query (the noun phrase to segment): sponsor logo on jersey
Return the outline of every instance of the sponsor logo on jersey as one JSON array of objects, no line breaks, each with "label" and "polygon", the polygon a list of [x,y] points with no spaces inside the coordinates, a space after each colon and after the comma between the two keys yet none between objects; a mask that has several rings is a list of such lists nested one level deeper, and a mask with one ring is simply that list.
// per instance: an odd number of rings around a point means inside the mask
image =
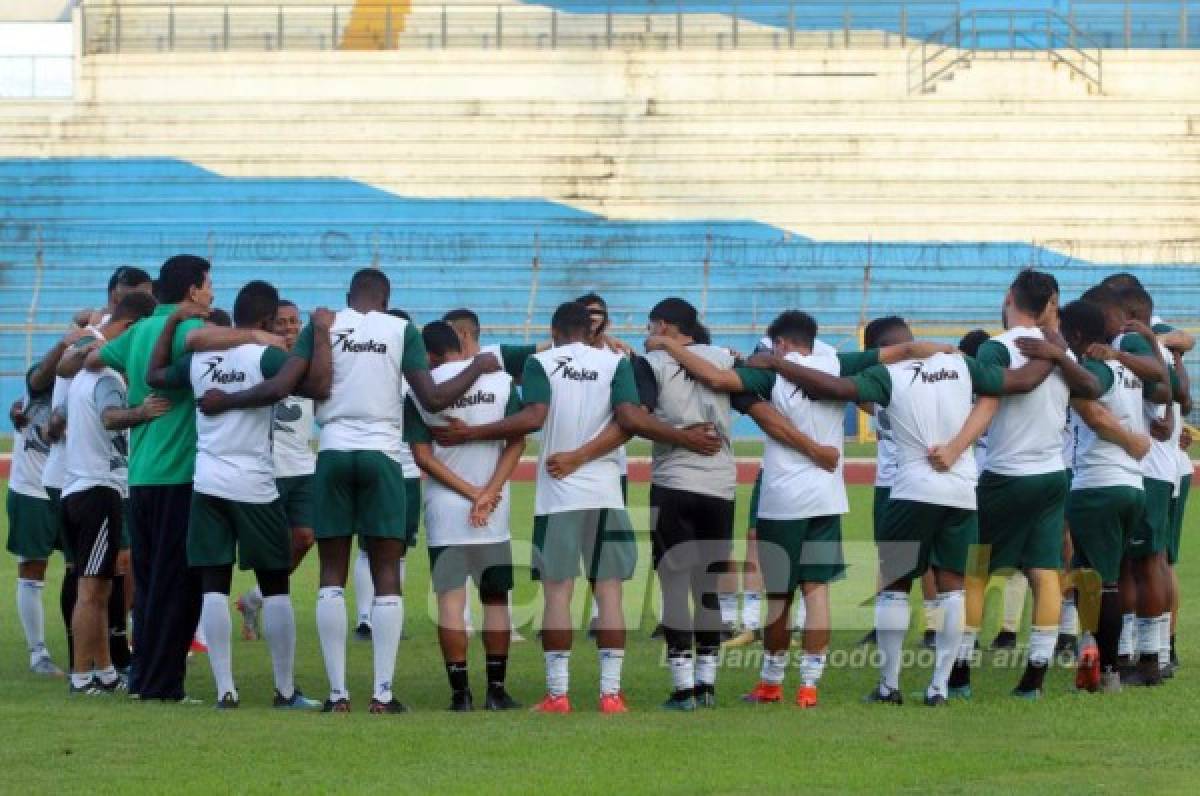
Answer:
[{"label": "sponsor logo on jersey", "polygon": [[935,384],[942,381],[953,380],[959,380],[961,377],[958,371],[946,368],[942,368],[935,371],[925,371],[923,362],[914,362],[906,367],[913,372],[912,380],[910,381],[910,385],[916,382],[919,377],[924,384]]},{"label": "sponsor logo on jersey", "polygon": [[555,358],[556,365],[550,375],[552,377],[560,375],[564,378],[575,381],[584,382],[597,381],[599,377],[599,372],[581,366],[577,367],[573,365],[573,357],[569,356],[561,356]]},{"label": "sponsor logo on jersey", "polygon": [[232,384],[245,382],[247,373],[235,369],[229,370],[223,370],[220,366],[225,358],[221,356],[213,356],[203,361],[207,369],[201,374],[201,379],[207,379],[216,384]]},{"label": "sponsor logo on jersey", "polygon": [[354,328],[331,330],[333,337],[332,346],[335,350],[339,350],[346,353],[366,353],[387,354],[387,344],[370,339],[363,341],[357,341],[350,338],[354,332]]},{"label": "sponsor logo on jersey", "polygon": [[476,392],[465,394],[459,398],[453,403],[451,408],[462,409],[478,405],[494,405],[497,400],[495,393],[485,391],[477,388]]}]

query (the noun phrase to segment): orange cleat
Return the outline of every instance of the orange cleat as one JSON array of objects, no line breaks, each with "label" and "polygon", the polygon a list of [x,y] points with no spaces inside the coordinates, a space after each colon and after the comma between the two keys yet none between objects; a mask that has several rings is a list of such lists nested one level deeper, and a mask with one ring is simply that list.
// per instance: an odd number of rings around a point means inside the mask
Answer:
[{"label": "orange cleat", "polygon": [[749,703],[761,704],[778,703],[782,701],[782,685],[759,682],[750,693],[743,695],[742,700]]},{"label": "orange cleat", "polygon": [[599,711],[603,714],[621,714],[629,712],[622,691],[615,694],[601,694],[599,705]]},{"label": "orange cleat", "polygon": [[801,708],[814,708],[818,705],[817,686],[801,686],[796,693],[795,704]]},{"label": "orange cleat", "polygon": [[540,702],[531,709],[531,712],[561,714],[567,714],[571,712],[571,708],[567,694],[555,695],[547,694]]},{"label": "orange cleat", "polygon": [[1090,644],[1081,651],[1078,658],[1076,668],[1075,686],[1079,691],[1095,692],[1099,689],[1101,681],[1101,674],[1098,649],[1094,644]]}]

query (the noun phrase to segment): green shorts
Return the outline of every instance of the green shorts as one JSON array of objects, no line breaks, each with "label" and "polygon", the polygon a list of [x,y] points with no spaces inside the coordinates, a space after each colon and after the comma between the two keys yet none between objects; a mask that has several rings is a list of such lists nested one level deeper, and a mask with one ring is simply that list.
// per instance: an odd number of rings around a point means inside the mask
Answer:
[{"label": "green shorts", "polygon": [[978,540],[977,513],[972,510],[902,499],[890,498],[881,524],[876,530],[876,540],[879,547],[880,569],[885,586],[901,579],[920,577],[930,566],[960,574],[965,573],[971,548]]},{"label": "green shorts", "polygon": [[1168,548],[1171,534],[1171,512],[1170,505],[1174,488],[1173,483],[1151,478],[1144,478],[1144,508],[1141,521],[1138,527],[1129,539],[1126,554],[1133,558],[1141,558],[1165,552]]},{"label": "green shorts", "polygon": [[404,485],[406,499],[405,510],[405,529],[406,547],[413,548],[417,542],[422,504],[421,477],[415,478],[405,478]]},{"label": "green shorts", "polygon": [[407,535],[406,526],[407,515],[404,479],[401,465],[380,451],[361,450],[351,451],[324,450],[318,453],[314,484],[315,494],[320,496],[316,506],[314,531],[316,538],[340,538],[357,535],[405,540]]},{"label": "green shorts", "polygon": [[748,531],[752,531],[756,528],[758,508],[760,499],[762,480],[762,470],[760,469],[753,486],[750,501],[748,517]]},{"label": "green shorts", "polygon": [[285,514],[289,528],[313,528],[313,502],[314,498],[313,487],[314,475],[302,475],[277,478],[275,482],[279,495],[279,499]]},{"label": "green shorts", "polygon": [[1167,549],[1169,562],[1172,566],[1178,561],[1184,519],[1186,511],[1186,504],[1191,482],[1191,475],[1186,475],[1181,478],[1179,496],[1172,501],[1172,518],[1171,531]]},{"label": "green shorts", "polygon": [[765,591],[769,595],[791,595],[801,583],[828,583],[843,576],[845,567],[842,545],[841,519],[839,515],[787,520],[759,519],[757,527],[757,550]]},{"label": "green shorts", "polygon": [[6,550],[24,561],[41,561],[48,560],[52,552],[62,546],[61,531],[61,514],[56,501],[33,497],[14,492],[10,489],[7,496],[6,506],[9,530]]},{"label": "green shorts", "polygon": [[879,534],[884,522],[884,518],[890,499],[891,487],[883,486],[876,486],[874,489],[873,504],[873,534],[876,542],[879,542]]},{"label": "green shorts", "polygon": [[1120,574],[1121,562],[1132,534],[1137,532],[1142,521],[1145,499],[1143,490],[1128,486],[1073,489],[1068,496],[1066,514],[1077,559],[1083,568],[1095,569],[1104,583],[1116,583]]},{"label": "green shorts", "polygon": [[988,562],[988,572],[1017,569],[1062,569],[1062,540],[1066,500],[1069,488],[1066,470],[1029,476],[1006,476],[986,471],[980,477],[977,488],[979,539]]},{"label": "green shorts", "polygon": [[625,509],[590,509],[535,516],[533,536],[532,579],[556,581],[573,579],[581,575],[580,562],[588,580],[628,580],[633,576],[637,561],[637,545],[628,513]]},{"label": "green shorts", "polygon": [[432,589],[439,594],[465,588],[468,578],[474,581],[482,599],[502,597],[512,590],[514,584],[511,545],[509,541],[469,545],[452,545],[428,548]]},{"label": "green shorts", "polygon": [[195,567],[232,565],[236,561],[243,570],[289,571],[291,564],[292,549],[290,531],[282,505],[279,500],[263,504],[245,503],[194,492],[192,496],[187,537],[188,566]]}]

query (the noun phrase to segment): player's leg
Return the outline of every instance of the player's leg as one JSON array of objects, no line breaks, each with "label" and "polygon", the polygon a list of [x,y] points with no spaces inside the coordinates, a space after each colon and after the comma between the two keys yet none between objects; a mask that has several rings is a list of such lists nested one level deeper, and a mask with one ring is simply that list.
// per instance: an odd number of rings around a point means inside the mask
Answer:
[{"label": "player's leg", "polygon": [[355,630],[356,638],[363,641],[369,641],[371,637],[371,610],[375,596],[375,591],[371,576],[371,570],[366,549],[361,546],[354,562],[354,585],[357,621]]},{"label": "player's leg", "polygon": [[448,709],[455,712],[468,712],[473,710],[473,700],[469,687],[467,656],[468,652],[468,639],[463,618],[463,611],[467,598],[467,545],[428,547],[432,586],[436,595],[438,616],[438,639],[451,692],[451,702]]},{"label": "player's leg", "polygon": [[690,570],[690,587],[693,609],[691,624],[695,646],[694,685],[694,701],[699,708],[716,708],[715,692],[722,628],[719,599],[720,577],[728,572],[733,556],[733,533],[736,511],[736,501],[692,494],[687,515],[695,536],[699,538]]},{"label": "player's leg", "polygon": [[[78,595],[78,580],[74,565],[68,560],[65,565],[60,591],[60,611],[63,622],[67,644],[67,656],[68,666],[73,668],[74,656],[74,641],[72,627],[72,619]],[[66,542],[68,552],[70,549],[70,541]]]},{"label": "player's leg", "polygon": [[9,490],[7,500],[9,526],[8,551],[17,557],[16,605],[27,646],[31,671],[37,674],[62,677],[62,672],[53,662],[45,644],[44,593],[46,567],[57,537],[56,525],[53,519],[53,508],[49,500],[27,496]]},{"label": "player's leg", "polygon": [[200,623],[208,649],[208,657],[216,687],[217,707],[227,709],[239,707],[240,699],[232,673],[232,635],[229,601],[233,567],[236,560],[238,535],[237,518],[233,511],[231,501],[195,492],[192,496],[187,539],[187,564],[199,574],[202,596]]},{"label": "player's leg", "polygon": [[1186,507],[1192,480],[1192,474],[1186,474],[1181,477],[1179,494],[1176,504],[1176,510],[1173,518],[1172,539],[1169,551],[1169,560],[1172,566],[1173,599],[1169,638],[1170,670],[1173,674],[1178,667],[1179,663],[1176,647],[1176,636],[1181,596],[1178,576],[1175,569],[1180,553],[1183,523],[1186,515]]},{"label": "player's leg", "polygon": [[758,682],[752,691],[742,697],[744,701],[754,703],[776,703],[782,701],[782,686],[785,679],[791,641],[790,616],[796,588],[799,586],[799,568],[805,537],[810,520],[773,520],[759,518],[756,529],[759,565],[767,604],[767,615],[763,630],[764,655]]},{"label": "player's leg", "polygon": [[[650,491],[651,517],[655,519],[652,531],[652,560],[661,596],[661,631],[666,643],[667,662],[671,678],[672,690],[662,706],[665,710],[690,711],[695,709],[695,673],[693,621],[690,599],[692,588],[692,569],[697,562],[698,544],[687,516],[686,495],[677,490],[652,485]],[[728,572],[719,576],[728,579]]]},{"label": "player's leg", "polygon": [[535,516],[532,544],[531,577],[542,582],[544,606],[541,635],[545,666],[546,694],[542,701],[533,709],[537,712],[556,713],[570,713],[569,692],[569,664],[573,635],[570,607],[575,581],[580,572],[581,542],[581,511]]},{"label": "player's leg", "polygon": [[628,712],[621,688],[621,681],[626,643],[626,632],[622,602],[623,582],[633,577],[637,559],[636,541],[626,509],[610,509],[592,513],[587,520],[582,538],[584,563],[599,609],[599,621],[596,636],[600,667],[600,712],[612,714]]},{"label": "player's leg", "polygon": [[510,605],[510,596],[514,584],[511,545],[509,540],[492,544],[471,546],[470,571],[478,589],[483,611],[482,641],[484,646],[487,682],[486,709],[492,711],[516,709],[522,707],[506,691],[506,676],[510,645],[514,641]]},{"label": "player's leg", "polygon": [[1013,692],[1014,696],[1030,699],[1040,698],[1045,676],[1052,659],[1060,629],[1062,602],[1062,585],[1058,575],[1063,565],[1061,537],[1061,529],[1065,522],[1065,506],[1068,484],[1065,472],[1025,477],[1017,482],[1029,490],[1027,503],[1033,507],[1026,525],[1027,533],[1014,565],[1023,567],[1033,598],[1033,611],[1026,667],[1021,679]]},{"label": "player's leg", "polygon": [[[757,476],[752,490],[748,514],[748,524],[746,538],[745,559],[741,567],[742,580],[741,633],[735,633],[738,625],[737,608],[737,572],[732,573],[731,579],[722,582],[719,595],[723,628],[723,641],[735,646],[747,644],[761,637],[763,601],[763,584],[759,561],[757,538],[757,516],[762,477],[761,469]],[[732,568],[739,566],[735,561]]]},{"label": "player's leg", "polygon": [[344,590],[347,579],[354,533],[358,528],[358,518],[356,513],[355,470],[353,453],[344,451],[322,451],[318,454],[313,490],[322,497],[316,504],[314,528],[319,558],[319,585],[315,614],[319,640],[331,694],[323,707],[326,712],[350,712],[350,697],[345,680],[347,620]]},{"label": "player's leg", "polygon": [[937,599],[937,586],[934,574],[931,570],[927,570],[921,578],[922,602],[922,612],[924,620],[924,630],[922,638],[922,645],[929,649],[933,649],[937,629],[940,623],[939,605]]},{"label": "player's leg", "polygon": [[796,705],[808,708],[817,706],[817,688],[825,667],[831,636],[831,617],[829,599],[829,584],[843,576],[845,569],[841,530],[841,517],[837,515],[810,519],[804,538],[802,555],[795,568],[806,609],[803,639],[803,653],[800,659],[801,684],[796,696]]},{"label": "player's leg", "polygon": [[1058,575],[1063,589],[1061,604],[1059,632],[1054,652],[1064,660],[1068,661],[1076,655],[1082,633],[1079,620],[1076,591],[1073,587],[1073,567],[1074,551],[1071,541],[1069,527],[1064,518],[1061,543],[1063,567]]},{"label": "player's leg", "polygon": [[1161,672],[1158,666],[1161,626],[1169,623],[1170,591],[1166,555],[1170,526],[1170,501],[1173,483],[1145,478],[1145,506],[1141,521],[1130,542],[1128,553],[1137,590],[1135,647],[1136,671],[1128,680],[1133,685],[1156,685],[1162,682]]},{"label": "player's leg", "polygon": [[938,515],[929,558],[934,562],[939,604],[942,620],[935,639],[935,664],[930,684],[925,693],[925,704],[931,706],[944,705],[948,697],[951,674],[961,657],[963,633],[966,622],[965,575],[969,572],[986,572],[985,555],[978,544],[979,535],[976,511],[942,507]]},{"label": "player's leg", "polygon": [[392,686],[400,640],[403,630],[404,608],[399,578],[398,563],[405,551],[403,536],[399,538],[368,537],[367,548],[375,597],[371,607],[374,674],[374,691],[369,710],[376,713],[393,713],[406,712],[408,708],[394,698]]},{"label": "player's leg", "polygon": [[75,640],[75,656],[72,662],[71,692],[91,694],[111,693],[127,688],[126,683],[113,666],[109,652],[108,635],[108,607],[121,531],[120,497],[116,491],[101,486],[68,496],[65,517],[70,524],[66,535],[70,540],[71,559],[82,562],[78,569],[78,593],[72,616],[72,634]]},{"label": "player's leg", "polygon": [[128,635],[128,616],[126,596],[127,590],[127,582],[131,577],[131,556],[127,542],[123,541],[123,546],[118,552],[115,565],[113,581],[108,607],[108,628],[110,657],[117,670],[127,675],[131,661],[131,652]]},{"label": "player's leg", "polygon": [[[421,477],[404,478],[405,502],[405,550],[397,565],[399,587],[402,601],[406,580],[406,567],[408,554],[415,549],[418,539],[422,504]],[[470,599],[464,601],[464,617],[468,630],[470,627]],[[401,639],[405,641],[409,638],[402,626],[401,631]]]}]

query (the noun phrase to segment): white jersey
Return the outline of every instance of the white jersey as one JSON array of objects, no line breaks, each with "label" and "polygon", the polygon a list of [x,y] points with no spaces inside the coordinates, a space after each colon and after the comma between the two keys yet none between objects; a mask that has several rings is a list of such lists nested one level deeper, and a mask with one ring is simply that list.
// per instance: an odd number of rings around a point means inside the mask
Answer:
[{"label": "white jersey", "polygon": [[988,455],[988,433],[986,430],[976,441],[972,448],[976,469],[977,475],[982,473],[986,468],[986,463]]},{"label": "white jersey", "polygon": [[[46,461],[42,479],[45,488],[63,490],[66,476],[66,466],[65,439],[52,444]],[[72,379],[56,376],[51,399],[51,411],[61,413],[66,404],[68,392]],[[95,327],[87,327],[91,337],[82,339],[74,345],[77,347],[85,345],[93,339],[105,341],[104,337]]]},{"label": "white jersey", "polygon": [[106,368],[97,372],[82,370],[69,384],[66,402],[66,412],[71,430],[65,441],[63,497],[98,486],[116,490],[123,498],[128,496],[128,431],[108,431],[103,424],[103,412],[109,408],[124,408],[126,401],[126,389],[122,377],[113,369]]},{"label": "white jersey", "polygon": [[573,343],[534,354],[526,372],[533,371],[533,362],[545,375],[544,383],[532,384],[527,376],[524,386],[526,403],[546,403],[548,407],[536,477],[535,515],[544,515],[587,509],[622,509],[625,505],[620,486],[620,467],[615,457],[608,456],[586,463],[565,479],[555,479],[546,471],[546,461],[553,453],[574,450],[596,437],[613,419],[613,405],[616,398],[618,369],[624,373],[619,388],[624,399],[636,403],[637,397],[629,361],[612,352],[594,348],[583,343]]},{"label": "white jersey", "polygon": [[316,404],[316,418],[321,427],[320,450],[379,450],[399,463],[403,441],[403,414],[404,386],[402,374],[406,356],[412,356],[414,368],[418,363],[427,366],[419,334],[409,322],[382,312],[374,311],[364,314],[348,308],[338,312],[330,330],[333,366],[331,398]]},{"label": "white jersey", "polygon": [[[474,528],[469,523],[470,501],[431,476],[426,481],[423,500],[429,546],[489,544],[509,540],[509,485],[503,487],[500,504],[490,516],[486,527]],[[412,400],[427,426],[435,427],[448,425],[449,418],[457,418],[471,427],[504,419],[513,389],[513,380],[506,372],[499,371],[479,377],[463,396],[441,412],[431,413]],[[506,443],[502,441],[483,441],[445,448],[432,443],[433,455],[462,479],[478,487],[486,485],[494,473]],[[447,362],[430,372],[434,382],[441,383],[458,375],[471,364],[469,360]]]},{"label": "white jersey", "polygon": [[[1075,421],[1076,451],[1075,470],[1071,486],[1072,490],[1120,486],[1128,486],[1143,490],[1143,477],[1140,464],[1119,446],[1102,439],[1074,413]],[[1116,360],[1104,362],[1113,375],[1113,384],[1098,401],[1110,411],[1124,428],[1139,434],[1146,434],[1147,426],[1142,404],[1142,381]]]},{"label": "white jersey", "polygon": [[311,445],[314,429],[314,405],[311,399],[295,396],[290,396],[273,407],[273,459],[276,478],[287,478],[312,475],[315,471],[315,454]]},{"label": "white jersey", "polygon": [[14,433],[14,442],[10,468],[9,491],[31,497],[49,500],[42,482],[45,465],[51,446],[46,436],[46,429],[50,418],[52,388],[33,396],[28,389],[28,376],[27,372],[23,409],[27,423],[21,431]]},{"label": "white jersey", "polygon": [[[848,510],[841,457],[835,471],[831,473],[821,468],[801,453],[768,437],[764,443],[762,484],[757,518],[771,520],[789,520],[845,514]],[[845,406],[842,402],[814,401],[802,389],[782,378],[776,378],[771,394],[771,403],[795,427],[821,445],[843,449]],[[840,363],[835,353],[822,353],[805,356],[794,352],[786,355],[786,360],[836,376],[840,375]]]},{"label": "white jersey", "polygon": [[[201,494],[251,504],[270,503],[278,497],[272,451],[273,405],[255,408],[234,410],[211,416],[196,412],[197,446],[194,482],[195,490]],[[246,344],[228,350],[193,354],[190,363],[190,383],[195,396],[200,396],[213,389],[229,393],[254,388],[268,377],[263,372],[264,353],[270,350],[278,351],[282,360],[283,352],[260,345]]]},{"label": "white jersey", "polygon": [[[1062,455],[1061,434],[1065,421],[1071,391],[1056,367],[1041,384],[1026,394],[1001,396],[999,407],[988,429],[983,469],[1002,476],[1030,476],[1062,471],[1065,467]],[[1035,327],[1014,327],[984,343],[983,346],[1002,345],[1008,353],[1008,368],[1018,369],[1029,361],[1016,347],[1015,342],[1020,337],[1044,338],[1042,331]]]},{"label": "white jersey", "polygon": [[1190,478],[1194,476],[1194,465],[1187,451],[1179,449],[1177,458],[1178,466],[1178,479],[1174,491],[1174,497],[1179,497],[1181,494],[1181,486],[1183,478]]},{"label": "white jersey", "polygon": [[1061,440],[1062,454],[1065,468],[1073,471],[1075,466],[1077,442],[1076,438],[1077,418],[1074,412],[1068,408],[1065,424],[1061,432]]},{"label": "white jersey", "polygon": [[893,486],[898,466],[896,446],[886,408],[878,405],[872,420],[875,430],[877,445],[877,454],[875,486],[889,488]]},{"label": "white jersey", "polygon": [[[1162,441],[1153,438],[1149,453],[1140,461],[1144,477],[1171,483],[1174,489],[1178,484],[1179,468],[1177,455],[1182,428],[1182,416],[1177,403],[1172,400],[1164,405],[1155,404],[1149,401],[1143,401],[1143,409],[1147,423],[1165,418],[1170,411],[1173,422],[1172,432],[1168,440]],[[1160,354],[1166,362],[1171,362],[1171,353],[1164,347],[1159,344]]]}]

